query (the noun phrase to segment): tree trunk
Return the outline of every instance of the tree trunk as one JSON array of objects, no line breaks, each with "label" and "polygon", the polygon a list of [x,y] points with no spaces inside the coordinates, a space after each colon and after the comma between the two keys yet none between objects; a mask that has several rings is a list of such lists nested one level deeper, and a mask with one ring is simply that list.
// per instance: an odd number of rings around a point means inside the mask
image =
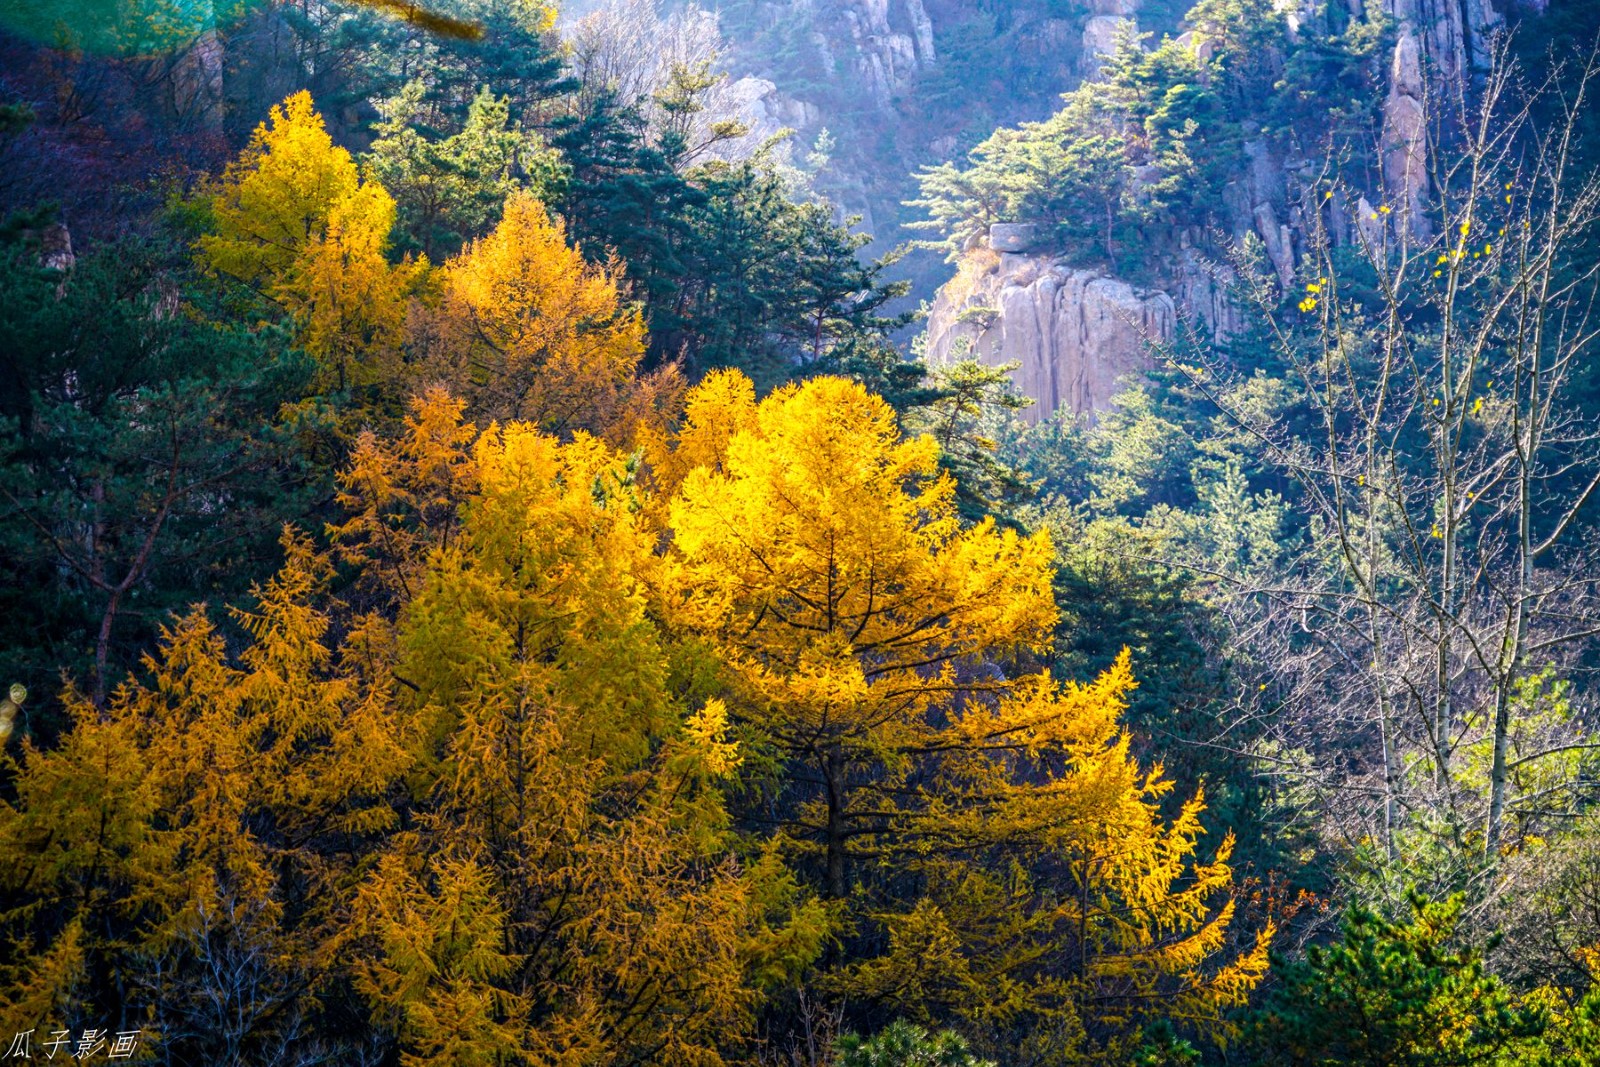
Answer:
[{"label": "tree trunk", "polygon": [[104,711],[108,692],[109,649],[114,621],[119,609],[123,590],[119,587],[112,592],[102,616],[96,639],[94,676],[91,694],[91,701],[96,708]]},{"label": "tree trunk", "polygon": [[825,775],[828,805],[826,851],[827,872],[826,893],[832,899],[843,899],[847,893],[844,814],[844,756],[841,745],[835,743],[827,749]]}]

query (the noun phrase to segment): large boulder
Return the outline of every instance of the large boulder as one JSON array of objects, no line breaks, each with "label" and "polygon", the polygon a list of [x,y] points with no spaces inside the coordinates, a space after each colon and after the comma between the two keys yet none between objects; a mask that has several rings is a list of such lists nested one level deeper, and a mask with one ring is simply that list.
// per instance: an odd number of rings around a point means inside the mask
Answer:
[{"label": "large boulder", "polygon": [[988,241],[990,249],[996,252],[1009,253],[1019,253],[1031,250],[1038,242],[1038,226],[1027,223],[997,223],[990,226]]}]

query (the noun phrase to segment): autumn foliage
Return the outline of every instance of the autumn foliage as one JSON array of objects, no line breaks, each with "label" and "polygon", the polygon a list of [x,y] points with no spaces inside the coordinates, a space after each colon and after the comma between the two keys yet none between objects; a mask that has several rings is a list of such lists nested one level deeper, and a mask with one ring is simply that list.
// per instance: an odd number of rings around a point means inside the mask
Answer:
[{"label": "autumn foliage", "polygon": [[[204,614],[175,622],[145,681],[124,685],[104,715],[83,704],[62,747],[22,755],[17,800],[0,810],[0,843],[26,860],[4,876],[35,961],[9,978],[20,1011],[48,1004],[79,1012],[103,976],[184,975],[184,963],[226,944],[224,968],[254,969],[273,1003],[313,1015],[350,999],[365,1005],[410,1063],[734,1063],[746,1052],[764,995],[809,967],[826,966],[833,989],[913,1015],[955,1012],[981,1034],[1024,1023],[1063,1055],[1131,1035],[1153,993],[1208,1026],[1260,976],[1263,950],[1228,957],[1227,852],[1198,861],[1198,797],[1169,825],[1156,812],[1169,783],[1133,763],[1117,717],[1132,680],[1125,661],[1089,686],[1060,688],[1019,664],[1051,622],[1048,542],[955,522],[927,440],[901,440],[881,402],[849,382],[824,378],[755,402],[724,378],[691,395],[691,411],[720,394],[746,398],[714,463],[691,468],[669,503],[665,530],[625,455],[582,433],[565,443],[521,422],[474,433],[447,392],[421,397],[397,442],[364,444],[346,482],[343,555],[394,593],[394,612],[351,616],[326,590],[332,561],[301,534],[285,535],[285,568],[236,619],[244,641],[235,654]],[[205,997],[180,985],[141,988],[125,1002],[172,1042],[208,1033]],[[732,795],[767,790],[788,815],[775,833],[752,829]],[[842,966],[825,964],[829,939],[854,943],[875,928],[889,935]],[[272,1028],[255,1018],[238,1035],[247,1044]]]},{"label": "autumn foliage", "polygon": [[[692,393],[686,447],[713,461],[687,472],[670,506],[674,573],[670,614],[719,648],[747,737],[778,762],[770,788],[784,800],[777,839],[832,899],[848,901],[868,945],[837,978],[840,988],[914,1015],[963,1018],[973,1033],[1024,1026],[1050,1058],[1082,1053],[1105,1022],[1137,1020],[1153,995],[1193,1018],[1214,1018],[1218,1007],[1241,1003],[1265,968],[1266,932],[1244,956],[1217,967],[1231,917],[1227,840],[1211,863],[1195,863],[1202,805],[1195,796],[1169,825],[1156,812],[1171,783],[1135,765],[1118,719],[1133,683],[1126,654],[1092,685],[1059,687],[1037,663],[1055,623],[1049,539],[958,522],[952,481],[939,473],[932,438],[902,439],[889,406],[850,381],[824,378],[778,390],[759,404],[725,377]],[[714,425],[698,402],[702,391],[733,406]]]},{"label": "autumn foliage", "polygon": [[328,376],[410,392],[402,414],[351,434],[327,526],[282,533],[283,567],[224,619],[199,607],[168,623],[160,649],[100,707],[68,690],[73,722],[58,745],[3,756],[8,789],[0,808],[0,924],[14,948],[0,974],[0,1030],[42,1018],[143,1028],[170,1062],[268,1062],[288,1047],[347,1063],[715,1066],[754,1062],[770,1045],[770,1022],[800,983],[856,1011],[959,1023],[984,1048],[1016,1040],[1033,1063],[1099,1062],[1129,1053],[1153,1016],[1226,1040],[1225,1015],[1261,977],[1270,930],[1234,931],[1229,839],[1205,843],[1200,794],[1168,804],[1173,783],[1134,759],[1120,717],[1134,681],[1127,654],[1097,680],[1057,684],[1044,661],[1056,619],[1050,538],[962,520],[932,437],[905,437],[890,406],[852,380],[823,376],[758,397],[738,372],[712,374],[677,402],[672,378],[639,379],[645,332],[617,261],[585,259],[541,203],[513,194],[497,227],[439,268],[385,259],[394,203],[329,140],[305,93],[285,101],[212,193],[213,229],[199,244],[206,263],[278,304]]},{"label": "autumn foliage", "polygon": [[318,359],[338,389],[395,372],[405,314],[405,294],[422,265],[391,266],[385,256],[395,219],[395,202],[376,181],[362,180],[348,151],[333,144],[307,92],[301,91],[273,109],[270,121],[257,129],[247,149],[224,173],[210,205],[214,228],[199,243],[201,256],[212,270],[257,289],[282,306],[294,320],[304,348]]},{"label": "autumn foliage", "polygon": [[644,351],[644,325],[637,308],[626,305],[619,291],[620,264],[592,266],[566,240],[563,225],[550,219],[544,206],[523,193],[508,198],[503,219],[490,235],[472,244],[443,269],[443,300],[437,322],[439,355],[453,379],[468,383],[477,408],[484,418],[525,421],[558,432],[582,424],[585,416],[611,414],[633,380]]}]

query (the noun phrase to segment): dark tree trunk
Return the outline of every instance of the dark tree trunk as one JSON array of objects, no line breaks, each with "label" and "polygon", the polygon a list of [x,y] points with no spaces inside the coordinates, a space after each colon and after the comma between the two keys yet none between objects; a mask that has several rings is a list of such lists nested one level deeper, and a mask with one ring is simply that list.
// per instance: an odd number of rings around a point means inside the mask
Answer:
[{"label": "dark tree trunk", "polygon": [[828,805],[826,850],[827,870],[826,892],[831,899],[843,899],[847,893],[847,875],[845,845],[844,804],[845,795],[844,772],[845,761],[842,749],[837,743],[827,749],[825,775]]}]

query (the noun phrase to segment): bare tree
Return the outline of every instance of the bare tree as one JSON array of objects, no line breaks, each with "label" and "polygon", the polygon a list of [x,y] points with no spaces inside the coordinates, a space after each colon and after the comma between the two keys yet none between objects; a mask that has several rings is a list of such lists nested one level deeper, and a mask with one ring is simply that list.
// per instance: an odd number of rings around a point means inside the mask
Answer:
[{"label": "bare tree", "polygon": [[579,84],[575,104],[585,114],[606,99],[622,107],[638,108],[652,137],[681,168],[708,157],[735,159],[753,154],[760,140],[747,137],[751,129],[746,81],[732,81],[719,64],[725,49],[717,15],[692,4],[664,16],[660,0],[609,0],[574,22],[567,32],[571,69]]},{"label": "bare tree", "polygon": [[1493,872],[1499,856],[1587,785],[1578,769],[1598,738],[1568,684],[1600,637],[1600,549],[1594,520],[1600,477],[1600,432],[1578,403],[1579,373],[1596,352],[1596,267],[1579,253],[1600,217],[1600,180],[1575,172],[1573,132],[1596,71],[1591,63],[1566,97],[1555,96],[1559,74],[1540,86],[1524,86],[1502,52],[1479,86],[1438,107],[1427,149],[1427,188],[1372,207],[1328,173],[1320,197],[1324,205],[1361,202],[1352,244],[1337,245],[1326,209],[1311,226],[1295,310],[1280,314],[1276,280],[1257,273],[1256,291],[1306,418],[1271,419],[1231,401],[1230,391],[1196,375],[1227,416],[1298,489],[1308,531],[1303,551],[1278,575],[1220,574],[1239,646],[1267,671],[1278,749],[1262,754],[1270,769],[1310,783],[1339,837],[1377,842],[1391,864],[1427,840],[1467,868]]}]

